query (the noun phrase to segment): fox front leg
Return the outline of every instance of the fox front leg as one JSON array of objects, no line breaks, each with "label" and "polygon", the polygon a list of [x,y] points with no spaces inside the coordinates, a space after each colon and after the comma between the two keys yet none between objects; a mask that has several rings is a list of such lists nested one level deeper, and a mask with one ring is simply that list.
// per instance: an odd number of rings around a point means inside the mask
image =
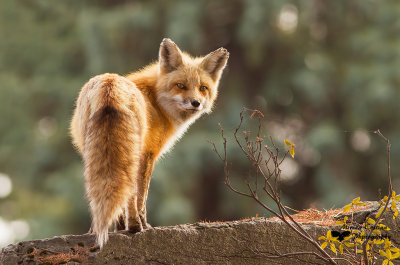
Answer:
[{"label": "fox front leg", "polygon": [[143,228],[139,215],[138,206],[137,208],[138,195],[136,194],[131,197],[131,198],[128,203],[127,216],[128,214],[127,223],[127,227],[125,223],[125,228],[129,231],[133,233],[139,232],[143,230]]}]

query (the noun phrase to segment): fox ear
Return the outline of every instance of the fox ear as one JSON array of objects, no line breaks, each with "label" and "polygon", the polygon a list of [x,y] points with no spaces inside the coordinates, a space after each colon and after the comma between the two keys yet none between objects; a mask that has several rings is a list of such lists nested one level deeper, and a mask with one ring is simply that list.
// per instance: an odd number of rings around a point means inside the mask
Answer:
[{"label": "fox ear", "polygon": [[171,40],[168,38],[164,38],[160,45],[159,56],[159,58],[160,70],[167,73],[177,69],[182,63],[182,57],[181,52],[177,45]]},{"label": "fox ear", "polygon": [[201,64],[202,68],[210,74],[211,76],[215,81],[219,79],[222,72],[222,71],[226,65],[227,61],[229,57],[229,52],[224,48],[220,48],[205,56]]}]

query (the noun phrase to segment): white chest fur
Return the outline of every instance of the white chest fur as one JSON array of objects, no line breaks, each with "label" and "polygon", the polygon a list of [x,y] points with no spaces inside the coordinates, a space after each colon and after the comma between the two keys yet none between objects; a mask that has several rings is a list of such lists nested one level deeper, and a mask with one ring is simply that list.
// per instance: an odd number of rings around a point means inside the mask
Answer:
[{"label": "white chest fur", "polygon": [[198,113],[198,114],[194,116],[188,120],[180,124],[176,125],[177,127],[176,131],[172,137],[167,140],[160,153],[159,158],[170,151],[176,142],[183,136],[190,126],[190,125],[194,123],[195,120],[201,116],[201,113]]}]

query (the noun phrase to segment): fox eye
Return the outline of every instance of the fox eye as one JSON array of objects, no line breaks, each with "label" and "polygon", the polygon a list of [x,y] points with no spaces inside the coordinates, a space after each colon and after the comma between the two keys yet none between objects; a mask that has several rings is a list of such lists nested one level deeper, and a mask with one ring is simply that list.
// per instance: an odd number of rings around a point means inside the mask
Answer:
[{"label": "fox eye", "polygon": [[186,89],[186,87],[181,83],[177,83],[176,86],[180,89]]},{"label": "fox eye", "polygon": [[209,89],[205,86],[201,86],[200,89],[201,92],[204,92]]}]

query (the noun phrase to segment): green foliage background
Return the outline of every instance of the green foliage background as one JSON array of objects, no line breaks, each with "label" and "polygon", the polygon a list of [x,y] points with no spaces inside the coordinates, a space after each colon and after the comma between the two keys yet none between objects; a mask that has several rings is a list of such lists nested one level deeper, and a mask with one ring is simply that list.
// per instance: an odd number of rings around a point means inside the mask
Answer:
[{"label": "green foliage background", "polygon": [[[81,87],[90,77],[103,72],[129,73],[157,59],[159,44],[163,37],[170,37],[184,50],[196,55],[202,55],[222,46],[230,50],[231,56],[220,87],[220,96],[213,113],[200,119],[166,157],[158,162],[151,185],[148,205],[149,221],[154,225],[170,225],[201,220],[227,220],[265,214],[251,201],[233,194],[224,186],[223,169],[207,140],[219,142],[218,122],[222,123],[227,133],[234,130],[243,106],[259,109],[266,114],[263,136],[271,135],[280,142],[284,136],[296,144],[296,156],[289,166],[296,169],[293,176],[282,182],[283,197],[290,207],[301,209],[314,205],[320,208],[340,207],[359,194],[363,200],[376,200],[379,196],[379,189],[386,190],[385,143],[370,132],[379,128],[392,142],[394,189],[398,189],[400,164],[396,162],[400,152],[400,2],[395,0],[380,1],[374,0],[329,0],[266,1],[260,0],[134,1],[112,0],[90,1],[4,0],[0,4],[0,171],[10,176],[13,186],[12,194],[0,200],[0,218],[6,221],[25,219],[31,228],[27,238],[40,238],[87,231],[91,222],[84,196],[81,160],[71,145],[68,128],[75,100]],[[241,185],[242,176],[248,173],[244,159],[236,149],[228,148],[237,173],[232,176],[235,184]],[[296,15],[295,27],[286,31],[278,23],[285,9]]]}]

